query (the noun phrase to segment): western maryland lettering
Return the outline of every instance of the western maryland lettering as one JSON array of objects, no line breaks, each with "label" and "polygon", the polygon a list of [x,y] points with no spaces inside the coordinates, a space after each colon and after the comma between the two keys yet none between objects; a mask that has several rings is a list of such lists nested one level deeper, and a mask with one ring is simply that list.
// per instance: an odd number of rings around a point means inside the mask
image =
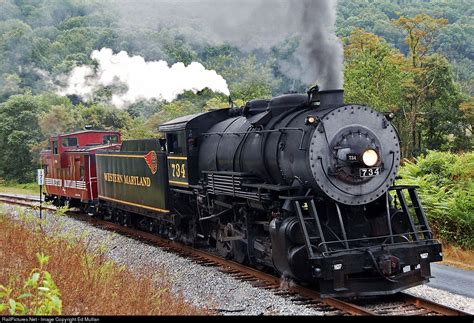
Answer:
[{"label": "western maryland lettering", "polygon": [[151,187],[151,180],[149,177],[135,176],[127,175],[123,174],[105,173],[104,174],[104,178],[106,182],[110,182],[127,185],[138,186],[147,187]]},{"label": "western maryland lettering", "polygon": [[119,174],[108,173],[104,173],[104,178],[106,182],[123,183],[124,179],[123,180],[123,175]]}]

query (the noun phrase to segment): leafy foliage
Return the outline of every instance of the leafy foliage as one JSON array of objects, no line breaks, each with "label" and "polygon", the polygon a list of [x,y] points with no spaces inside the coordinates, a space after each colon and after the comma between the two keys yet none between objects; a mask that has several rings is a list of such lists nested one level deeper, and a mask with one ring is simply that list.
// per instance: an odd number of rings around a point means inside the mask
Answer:
[{"label": "leafy foliage", "polygon": [[474,152],[458,155],[448,153],[431,151],[425,156],[420,157],[414,162],[406,161],[400,172],[402,179],[400,184],[413,185],[419,186],[419,194],[424,208],[437,236],[447,242],[470,249],[474,248],[474,197],[472,193],[474,189]]},{"label": "leafy foliage", "polygon": [[0,176],[8,180],[15,179],[21,182],[27,182],[31,179],[32,171],[34,168],[33,161],[35,157],[30,150],[43,138],[38,123],[38,116],[42,109],[37,100],[30,94],[25,95],[14,95],[6,102],[0,105],[0,151],[3,151],[0,155]]},{"label": "leafy foliage", "polygon": [[403,88],[403,81],[408,77],[408,73],[403,70],[403,55],[393,48],[387,42],[373,34],[368,33],[361,29],[355,29],[348,38],[345,39],[345,94],[347,102],[358,102],[370,105],[376,107],[381,111],[395,111],[399,109]]},{"label": "leafy foliage", "polygon": [[25,282],[21,290],[14,290],[11,288],[0,285],[0,300],[5,301],[0,304],[0,314],[8,310],[8,314],[13,315],[61,315],[62,311],[62,307],[61,294],[50,273],[44,269],[50,258],[42,253],[37,253],[36,256],[39,264],[39,268],[34,268],[28,278]]},{"label": "leafy foliage", "polygon": [[[409,55],[404,55],[398,50],[392,47],[380,37],[357,28],[345,40],[345,81],[346,99],[350,102],[360,102],[375,106],[380,111],[391,111],[397,113],[396,123],[403,143],[402,152],[405,157],[418,155],[427,149],[454,150],[471,150],[472,142],[468,135],[472,130],[472,124],[469,120],[469,109],[460,110],[463,99],[459,87],[455,84],[450,66],[446,59],[439,54],[425,55],[430,37],[424,29],[427,23],[432,29],[438,22],[427,17],[408,19],[403,17],[398,20],[410,25],[410,29],[414,36],[407,36],[407,43],[417,42],[424,45],[409,45],[415,49],[409,51]],[[418,37],[416,41],[412,37]]]},{"label": "leafy foliage", "polygon": [[390,22],[402,17],[401,21],[418,16],[418,20],[424,16],[434,17],[438,21],[444,20],[441,27],[436,29],[432,34],[430,49],[427,54],[438,53],[447,57],[455,72],[455,80],[461,83],[461,87],[464,93],[470,96],[474,96],[474,86],[473,81],[474,75],[473,64],[474,28],[473,7],[471,1],[458,0],[448,1],[440,0],[418,1],[401,1],[379,0],[375,1],[357,0],[339,0],[338,5],[338,15],[337,32],[342,37],[348,37],[355,28],[360,28],[384,38],[389,43],[396,47],[404,54],[408,54],[409,46],[405,42],[406,35],[395,25]]}]

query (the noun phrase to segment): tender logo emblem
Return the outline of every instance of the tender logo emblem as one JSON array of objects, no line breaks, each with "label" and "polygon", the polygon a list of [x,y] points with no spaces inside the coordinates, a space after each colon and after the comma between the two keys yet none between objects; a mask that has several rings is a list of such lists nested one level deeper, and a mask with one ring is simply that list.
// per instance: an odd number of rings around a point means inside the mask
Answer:
[{"label": "tender logo emblem", "polygon": [[146,156],[145,154],[144,158],[146,162],[152,173],[152,174],[156,174],[158,166],[157,157],[155,151],[150,151]]}]

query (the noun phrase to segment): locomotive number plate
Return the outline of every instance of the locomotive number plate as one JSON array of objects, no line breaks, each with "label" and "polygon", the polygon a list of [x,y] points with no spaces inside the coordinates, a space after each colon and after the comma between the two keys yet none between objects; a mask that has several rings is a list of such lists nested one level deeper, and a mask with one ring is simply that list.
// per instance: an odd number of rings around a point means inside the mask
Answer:
[{"label": "locomotive number plate", "polygon": [[376,167],[378,168],[360,168],[359,171],[359,176],[362,177],[373,177],[379,175],[380,175],[381,172],[380,167]]}]

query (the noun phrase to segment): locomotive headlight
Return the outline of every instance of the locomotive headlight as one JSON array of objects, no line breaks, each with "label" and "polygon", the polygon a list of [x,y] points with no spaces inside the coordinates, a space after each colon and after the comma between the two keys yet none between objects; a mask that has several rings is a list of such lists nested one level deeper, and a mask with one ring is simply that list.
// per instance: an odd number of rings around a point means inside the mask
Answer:
[{"label": "locomotive headlight", "polygon": [[313,125],[318,123],[318,117],[314,116],[307,116],[305,120],[305,124],[308,125]]},{"label": "locomotive headlight", "polygon": [[376,151],[372,149],[368,149],[363,153],[362,158],[364,164],[369,167],[372,167],[376,165],[379,159],[379,157]]}]

